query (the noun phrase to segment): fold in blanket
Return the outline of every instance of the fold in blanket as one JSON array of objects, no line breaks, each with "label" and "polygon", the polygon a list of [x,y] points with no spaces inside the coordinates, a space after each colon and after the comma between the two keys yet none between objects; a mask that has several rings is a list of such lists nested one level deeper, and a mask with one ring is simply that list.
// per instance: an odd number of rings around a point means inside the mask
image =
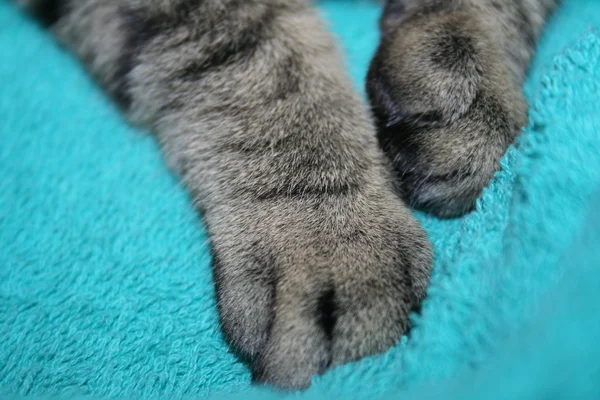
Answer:
[{"label": "fold in blanket", "polygon": [[[282,397],[263,388],[251,388],[248,369],[229,350],[219,332],[211,274],[208,238],[184,191],[169,173],[152,138],[124,123],[117,110],[73,57],[59,47],[48,34],[5,1],[0,1],[0,306],[0,397],[70,395],[117,398],[192,398],[212,394],[242,392],[241,396]],[[566,0],[549,24],[525,89],[531,101],[530,123],[516,145],[508,151],[500,171],[482,197],[475,212],[459,220],[443,221],[419,214],[435,246],[436,263],[427,299],[410,335],[387,353],[335,369],[313,381],[313,386],[300,397],[325,399],[333,396],[371,398],[381,394],[406,399],[471,398],[475,399],[600,398],[600,319],[596,316],[600,297],[600,114],[600,36],[591,26],[600,26],[600,3],[594,0]],[[320,7],[344,45],[355,80],[359,88],[377,40],[376,21],[380,7],[371,1],[320,1]]]}]

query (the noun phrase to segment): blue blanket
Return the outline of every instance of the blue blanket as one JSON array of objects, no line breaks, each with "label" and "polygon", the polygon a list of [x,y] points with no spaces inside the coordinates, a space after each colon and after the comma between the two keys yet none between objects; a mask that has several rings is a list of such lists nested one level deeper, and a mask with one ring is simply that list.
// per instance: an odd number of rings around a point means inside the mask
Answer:
[{"label": "blue blanket", "polygon": [[[0,397],[71,395],[116,398],[188,398],[238,392],[263,398],[279,398],[281,394],[250,386],[250,373],[224,343],[218,326],[206,233],[187,196],[165,166],[152,138],[126,124],[117,110],[74,58],[57,46],[50,35],[3,0],[0,9]],[[600,398],[600,211],[600,36],[593,27],[600,26],[600,3],[595,0],[566,0],[549,24],[524,89],[531,103],[530,124],[502,161],[502,168],[481,198],[475,212],[458,220],[442,221],[418,214],[435,247],[436,264],[421,315],[415,315],[412,334],[387,353],[341,367],[315,378],[311,389],[299,395],[306,398],[357,397],[500,399]],[[365,0],[326,0],[319,5],[341,42],[358,89],[362,87],[366,68],[377,41],[376,21],[380,6]]]}]

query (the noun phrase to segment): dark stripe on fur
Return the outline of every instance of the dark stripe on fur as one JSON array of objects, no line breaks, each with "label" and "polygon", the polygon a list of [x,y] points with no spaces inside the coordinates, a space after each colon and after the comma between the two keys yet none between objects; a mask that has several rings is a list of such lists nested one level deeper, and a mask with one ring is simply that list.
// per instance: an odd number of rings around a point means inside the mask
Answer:
[{"label": "dark stripe on fur", "polygon": [[237,34],[232,36],[227,42],[220,42],[215,46],[210,46],[202,52],[205,56],[185,66],[174,74],[177,78],[186,81],[196,81],[201,79],[213,70],[219,70],[225,67],[235,64],[242,64],[252,58],[255,54],[257,49],[268,40],[269,28],[271,24],[271,20],[275,17],[275,11],[270,7],[267,12],[251,24],[243,29]]},{"label": "dark stripe on fur", "polygon": [[277,101],[286,99],[289,96],[300,92],[300,79],[301,73],[299,70],[301,67],[301,58],[295,54],[290,54],[278,65],[276,70],[274,72],[280,77],[269,101]]},{"label": "dark stripe on fur", "polygon": [[46,26],[50,26],[54,24],[64,15],[65,11],[66,4],[66,0],[41,0],[36,2],[32,8],[32,13],[35,18],[39,20],[42,24]]},{"label": "dark stripe on fur", "polygon": [[[318,301],[317,314],[317,318],[319,325],[323,330],[329,339],[331,341],[334,326],[335,326],[336,319],[335,310],[336,312],[335,297],[335,292],[333,286],[330,286],[321,296]],[[328,366],[323,367],[327,368]]]},{"label": "dark stripe on fur", "polygon": [[136,10],[128,9],[130,10],[123,10],[123,27],[125,38],[125,43],[122,54],[118,62],[118,79],[120,83],[114,94],[117,102],[125,109],[129,108],[132,100],[129,91],[127,76],[135,66],[137,58],[142,51],[145,45],[164,30],[165,26],[161,21],[161,16],[151,16],[146,9]]},{"label": "dark stripe on fur", "polygon": [[359,189],[360,185],[356,183],[347,182],[326,186],[311,186],[303,184],[294,184],[291,182],[283,182],[275,189],[271,189],[254,193],[255,197],[258,201],[268,201],[279,200],[283,198],[290,199],[304,199],[313,198],[317,199],[326,196],[346,196],[351,194]]}]

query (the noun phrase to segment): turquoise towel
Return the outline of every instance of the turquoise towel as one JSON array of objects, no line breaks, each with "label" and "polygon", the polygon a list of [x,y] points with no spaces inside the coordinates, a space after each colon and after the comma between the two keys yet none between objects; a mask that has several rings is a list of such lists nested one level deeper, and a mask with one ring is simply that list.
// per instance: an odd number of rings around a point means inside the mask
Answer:
[{"label": "turquoise towel", "polygon": [[[206,232],[176,179],[168,172],[151,137],[128,126],[75,59],[59,48],[50,36],[4,1],[0,2],[0,397],[71,395],[117,398],[187,398],[233,392],[280,398],[267,389],[250,388],[249,372],[225,346],[218,328]],[[311,399],[339,396],[370,398],[379,394],[406,399],[439,398],[487,399],[600,398],[600,269],[600,168],[600,36],[592,27],[600,25],[600,3],[594,0],[567,0],[549,24],[525,88],[532,105],[529,127],[503,160],[503,168],[485,192],[475,212],[459,220],[441,221],[419,214],[436,249],[436,265],[422,315],[415,316],[412,334],[387,353],[335,369],[314,380],[312,388],[300,396]],[[343,44],[351,73],[359,89],[377,39],[376,22],[380,7],[368,1],[327,0],[319,4]]]}]

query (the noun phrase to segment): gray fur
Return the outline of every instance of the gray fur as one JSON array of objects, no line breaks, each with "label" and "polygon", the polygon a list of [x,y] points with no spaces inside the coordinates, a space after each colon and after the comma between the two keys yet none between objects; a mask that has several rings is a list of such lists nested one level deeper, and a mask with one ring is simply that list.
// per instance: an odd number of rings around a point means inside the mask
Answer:
[{"label": "gray fur", "polygon": [[499,166],[499,160],[526,122],[526,105],[521,88],[536,43],[546,18],[558,0],[388,0],[381,22],[382,39],[369,71],[367,89],[379,127],[378,136],[380,144],[393,163],[399,178],[400,190],[409,205],[446,217],[458,216],[472,209],[476,199]]},{"label": "gray fur", "polygon": [[34,6],[65,45],[81,58],[103,86],[119,101],[129,119],[154,131],[168,163],[178,172],[204,216],[212,241],[219,310],[224,333],[233,346],[250,361],[256,380],[284,388],[302,388],[308,385],[312,376],[336,365],[389,349],[408,329],[408,313],[419,305],[428,283],[432,251],[423,231],[393,190],[391,169],[377,145],[374,127],[367,108],[351,88],[330,35],[325,30],[315,11],[304,0],[21,0],[25,6]]}]

